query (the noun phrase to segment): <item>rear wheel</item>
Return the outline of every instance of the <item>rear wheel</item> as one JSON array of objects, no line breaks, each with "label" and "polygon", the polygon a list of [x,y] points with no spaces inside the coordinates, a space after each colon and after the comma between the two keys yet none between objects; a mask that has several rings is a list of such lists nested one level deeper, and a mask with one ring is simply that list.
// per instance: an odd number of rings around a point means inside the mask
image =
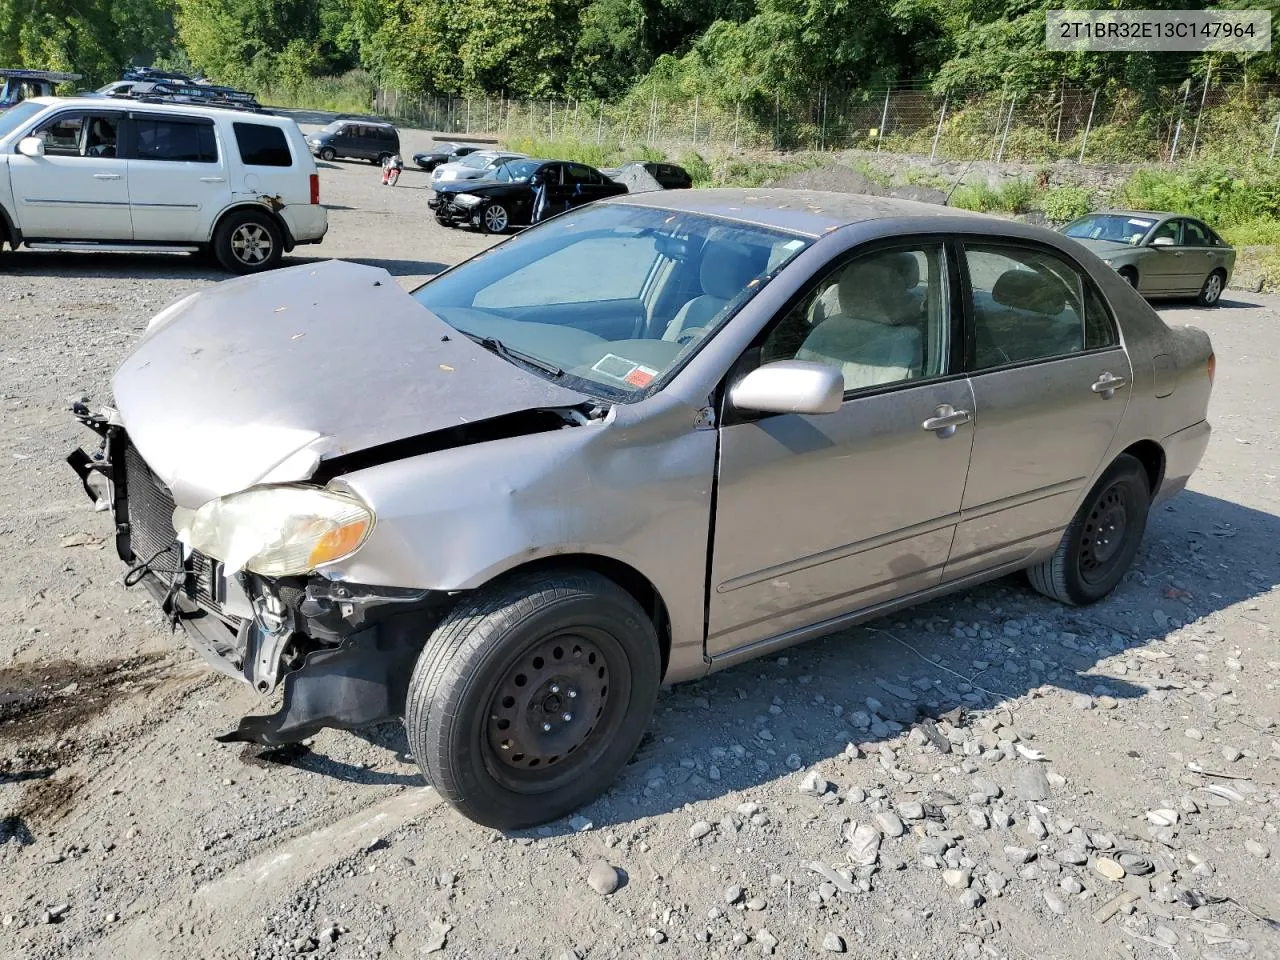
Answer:
[{"label": "rear wheel", "polygon": [[660,654],[654,626],[631,595],[599,573],[566,571],[520,575],[478,591],[453,610],[433,632],[417,661],[407,696],[405,722],[412,751],[429,782],[465,817],[501,830],[526,827],[562,817],[594,798],[612,782],[637,748],[652,713],[660,680]]},{"label": "rear wheel", "polygon": [[1225,288],[1226,278],[1225,273],[1219,269],[1210,273],[1203,285],[1196,302],[1200,305],[1206,307],[1216,307]]},{"label": "rear wheel", "polygon": [[1151,496],[1145,469],[1136,458],[1123,453],[1111,465],[1092,489],[1064,534],[1053,556],[1026,571],[1032,586],[1040,593],[1067,604],[1086,605],[1102,599],[1116,587],[1131,565],[1145,531]]},{"label": "rear wheel", "polygon": [[484,232],[492,234],[499,234],[505,232],[510,226],[510,214],[502,203],[493,202],[484,207],[479,218],[480,225]]},{"label": "rear wheel", "polygon": [[241,274],[253,273],[273,268],[279,263],[283,253],[283,239],[280,229],[268,215],[252,210],[241,210],[230,213],[219,225],[214,235],[213,250],[220,264],[230,272]]},{"label": "rear wheel", "polygon": [[321,159],[327,162],[332,162],[336,157],[336,153],[334,149],[330,147],[326,147],[321,150],[319,155]]}]

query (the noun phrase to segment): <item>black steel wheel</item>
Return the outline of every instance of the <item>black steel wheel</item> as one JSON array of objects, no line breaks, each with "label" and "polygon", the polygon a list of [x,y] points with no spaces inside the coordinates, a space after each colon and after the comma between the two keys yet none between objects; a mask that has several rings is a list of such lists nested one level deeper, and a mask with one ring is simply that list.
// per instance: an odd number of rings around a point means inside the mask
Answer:
[{"label": "black steel wheel", "polygon": [[660,680],[660,652],[653,624],[633,597],[611,580],[593,572],[564,570],[513,576],[474,593],[453,610],[431,634],[415,666],[406,703],[405,723],[413,753],[429,782],[464,815],[487,826],[510,829],[544,823],[570,813],[605,789],[633,754],[651,716]]},{"label": "black steel wheel", "polygon": [[1092,489],[1065,532],[1054,555],[1028,570],[1029,581],[1037,591],[1065,603],[1082,606],[1102,599],[1116,587],[1131,565],[1144,534],[1152,493],[1145,467],[1135,458],[1123,453],[1107,470]]}]

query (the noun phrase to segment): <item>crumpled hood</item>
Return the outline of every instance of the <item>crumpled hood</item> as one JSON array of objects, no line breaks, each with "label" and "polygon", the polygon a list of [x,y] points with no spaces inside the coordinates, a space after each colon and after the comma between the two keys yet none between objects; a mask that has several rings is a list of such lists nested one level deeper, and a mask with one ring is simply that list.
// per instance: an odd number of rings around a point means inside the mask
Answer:
[{"label": "crumpled hood", "polygon": [[169,318],[148,332],[114,375],[113,392],[121,420],[142,456],[169,487],[178,506],[192,507],[258,483],[302,480],[311,476],[320,460],[452,426],[535,408],[570,406],[587,398],[506,362],[441,321],[403,291],[384,269],[331,260],[224,282],[180,304]]},{"label": "crumpled hood", "polygon": [[1132,253],[1141,248],[1104,240],[1071,238],[1097,256],[1102,259],[1112,259],[1119,256]]}]

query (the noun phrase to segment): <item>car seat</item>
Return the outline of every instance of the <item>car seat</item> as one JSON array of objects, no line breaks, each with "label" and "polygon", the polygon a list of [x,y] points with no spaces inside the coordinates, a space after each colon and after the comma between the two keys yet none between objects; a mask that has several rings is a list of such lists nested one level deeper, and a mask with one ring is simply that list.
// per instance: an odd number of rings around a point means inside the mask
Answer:
[{"label": "car seat", "polygon": [[756,259],[746,245],[729,240],[710,240],[704,245],[699,271],[699,281],[703,293],[686,303],[668,324],[661,339],[668,341],[677,341],[705,328],[757,275]]}]

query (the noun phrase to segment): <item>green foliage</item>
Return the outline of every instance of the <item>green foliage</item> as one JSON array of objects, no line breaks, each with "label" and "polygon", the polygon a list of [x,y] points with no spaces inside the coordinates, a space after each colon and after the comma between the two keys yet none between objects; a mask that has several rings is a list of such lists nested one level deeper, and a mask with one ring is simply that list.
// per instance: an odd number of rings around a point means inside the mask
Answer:
[{"label": "green foliage", "polygon": [[957,188],[952,195],[949,205],[978,212],[999,213],[1025,213],[1032,209],[1036,194],[1034,185],[1031,181],[1019,179],[1007,181],[997,188],[992,188],[987,183],[966,184]]},{"label": "green foliage", "polygon": [[1039,207],[1051,223],[1067,223],[1088,213],[1092,206],[1092,196],[1089,190],[1083,187],[1071,185],[1063,185],[1046,190],[1039,198]]},{"label": "green foliage", "polygon": [[304,77],[287,87],[280,85],[262,85],[257,88],[258,95],[264,103],[282,105],[298,108],[339,113],[368,113],[372,104],[376,87],[371,75],[365,70],[355,70],[336,76]]},{"label": "green foliage", "polygon": [[1240,223],[1222,228],[1220,232],[1224,240],[1238,248],[1253,246],[1280,246],[1280,221],[1270,218],[1261,218]]},{"label": "green foliage", "polygon": [[551,158],[584,163],[597,168],[616,166],[627,160],[650,158],[635,156],[636,151],[625,149],[621,143],[614,142],[601,144],[570,139],[551,140],[531,137],[517,137],[505,140],[505,146],[510,150],[539,158]]},{"label": "green foliage", "polygon": [[701,155],[695,152],[687,152],[680,157],[679,164],[690,174],[695,187],[700,187],[710,185],[714,175],[713,169]]},{"label": "green foliage", "polygon": [[1126,205],[1140,209],[1181,212],[1196,216],[1216,227],[1224,228],[1262,219],[1280,217],[1280,163],[1257,161],[1246,166],[1234,167],[1216,164],[1200,164],[1178,169],[1144,169],[1136,171],[1121,188],[1120,199]]}]

